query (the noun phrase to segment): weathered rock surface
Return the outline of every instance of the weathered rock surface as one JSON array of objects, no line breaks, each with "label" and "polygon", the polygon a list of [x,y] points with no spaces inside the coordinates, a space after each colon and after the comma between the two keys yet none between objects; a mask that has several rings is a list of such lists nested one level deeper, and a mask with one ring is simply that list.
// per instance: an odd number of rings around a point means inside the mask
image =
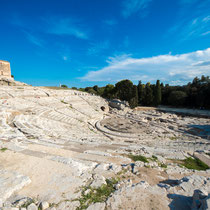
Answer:
[{"label": "weathered rock surface", "polygon": [[29,184],[30,184],[31,181],[29,177],[16,173],[18,172],[4,170],[0,170],[0,197],[3,202],[8,198],[15,192],[16,192],[21,189],[25,186]]},{"label": "weathered rock surface", "polygon": [[113,196],[108,199],[107,204],[107,209],[113,210],[124,209],[137,209],[141,210],[148,209],[169,209],[168,204],[169,204],[165,190],[160,190],[157,186],[151,187],[148,183],[144,182],[141,182],[137,184],[130,187],[124,187],[116,191],[113,195]]},{"label": "weathered rock surface", "polygon": [[[177,209],[191,208],[192,204],[197,209],[199,202],[208,206],[209,202],[208,196],[204,198],[196,190],[209,193],[209,170],[202,172],[179,167],[177,163],[171,163],[169,159],[183,160],[196,150],[203,156],[209,153],[208,126],[210,122],[208,118],[183,117],[175,114],[161,112],[152,108],[148,110],[145,107],[142,111],[126,109],[120,110],[113,108],[109,110],[107,101],[97,96],[82,92],[64,89],[57,90],[41,87],[34,87],[16,83],[15,86],[1,86],[0,95],[0,181],[0,204],[4,209],[18,208],[32,202],[27,208],[35,209],[39,207],[43,209],[75,209],[81,205],[78,199],[82,196],[81,191],[86,187],[98,188],[106,184],[106,179],[114,178],[119,181],[114,186],[115,192],[107,197],[107,202],[101,203],[91,203],[88,209],[144,209]],[[130,154],[137,156],[143,155],[149,162],[135,161],[130,158]],[[87,189],[85,192],[86,196],[91,191]],[[171,182],[162,182],[165,180],[171,180]]]}]

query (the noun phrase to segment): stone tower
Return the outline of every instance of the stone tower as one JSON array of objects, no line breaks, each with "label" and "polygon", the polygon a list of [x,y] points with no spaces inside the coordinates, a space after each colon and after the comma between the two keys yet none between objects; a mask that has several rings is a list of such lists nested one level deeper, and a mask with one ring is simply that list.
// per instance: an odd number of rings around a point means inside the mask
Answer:
[{"label": "stone tower", "polygon": [[0,60],[0,78],[4,77],[5,78],[12,78],[11,75],[10,63],[6,61]]}]

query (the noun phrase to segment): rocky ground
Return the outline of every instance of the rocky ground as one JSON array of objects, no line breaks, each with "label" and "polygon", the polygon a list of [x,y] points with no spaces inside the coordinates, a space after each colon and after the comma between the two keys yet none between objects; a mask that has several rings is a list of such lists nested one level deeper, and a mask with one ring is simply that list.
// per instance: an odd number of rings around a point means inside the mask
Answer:
[{"label": "rocky ground", "polygon": [[209,138],[209,130],[210,122],[209,118],[192,117],[164,112],[154,109],[119,110],[109,108],[107,102],[100,97],[73,90],[57,90],[41,87],[24,86],[19,83],[14,86],[0,86],[0,209],[66,209],[140,209],[205,209],[210,208],[209,198],[210,188],[209,169],[200,171],[183,167],[184,160],[194,155],[202,159],[208,166],[210,149]]}]

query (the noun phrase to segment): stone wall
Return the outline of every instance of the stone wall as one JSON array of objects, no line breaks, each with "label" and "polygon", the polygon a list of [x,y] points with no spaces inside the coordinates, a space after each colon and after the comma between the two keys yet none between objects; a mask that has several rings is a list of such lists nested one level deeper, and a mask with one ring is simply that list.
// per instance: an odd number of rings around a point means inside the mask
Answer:
[{"label": "stone wall", "polygon": [[11,76],[10,63],[9,62],[0,60],[0,77],[4,77],[11,78]]}]

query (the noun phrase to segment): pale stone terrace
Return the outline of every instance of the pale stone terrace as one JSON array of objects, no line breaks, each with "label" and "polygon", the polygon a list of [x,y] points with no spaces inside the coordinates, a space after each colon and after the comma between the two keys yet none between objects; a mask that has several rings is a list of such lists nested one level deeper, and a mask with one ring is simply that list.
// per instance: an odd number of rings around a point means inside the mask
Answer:
[{"label": "pale stone terrace", "polygon": [[[143,155],[151,159],[154,154],[163,165],[170,159],[184,159],[196,150],[202,150],[208,153],[209,149],[208,131],[204,132],[205,125],[209,125],[209,119],[203,119],[192,117],[184,117],[173,114],[162,113],[157,110],[136,111],[128,109],[127,111],[110,110],[106,101],[100,97],[86,93],[73,90],[54,90],[42,87],[22,86],[1,86],[0,91],[0,164],[1,168],[0,175],[0,195],[5,209],[11,207],[13,202],[27,197],[40,201],[46,201],[52,204],[57,204],[51,208],[62,209],[76,209],[80,204],[76,201],[81,195],[81,186],[92,186],[99,187],[106,182],[106,178],[117,177],[120,173],[125,173],[121,182],[122,188],[116,186],[114,197],[99,205],[101,209],[119,209],[122,204],[113,199],[128,200],[131,192],[137,193],[132,199],[133,205],[127,205],[128,209],[140,208],[138,200],[141,192],[145,192],[145,198],[149,203],[149,196],[155,196],[154,203],[158,208],[167,209],[170,200],[167,196],[167,192],[157,185],[162,179],[181,178],[185,175],[192,175],[194,171],[168,165],[168,169],[164,170],[154,160],[147,164],[137,161],[134,167],[129,155]],[[161,190],[164,201],[158,203],[157,190]],[[209,176],[209,171],[195,173],[204,177]],[[193,125],[199,125],[201,130],[197,132]],[[105,112],[100,108],[105,106]],[[144,185],[141,181],[149,182]],[[189,193],[193,193],[192,189]]]}]

